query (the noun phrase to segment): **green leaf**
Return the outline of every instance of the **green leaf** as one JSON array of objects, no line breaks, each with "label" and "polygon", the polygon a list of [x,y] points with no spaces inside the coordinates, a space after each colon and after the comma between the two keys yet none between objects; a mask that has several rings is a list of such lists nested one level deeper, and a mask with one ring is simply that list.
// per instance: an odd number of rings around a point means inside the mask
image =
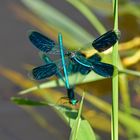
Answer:
[{"label": "green leaf", "polygon": [[95,136],[90,125],[89,125],[88,121],[84,120],[81,119],[82,108],[83,106],[83,102],[85,94],[84,92],[82,98],[80,105],[80,108],[79,109],[77,118],[73,122],[72,128],[70,136],[70,140],[86,140],[84,139],[91,140],[95,140]]},{"label": "green leaf", "polygon": [[37,106],[44,106],[49,105],[45,102],[42,102],[31,100],[24,98],[17,97],[13,97],[12,96],[11,101],[19,105],[24,105]]},{"label": "green leaf", "polygon": [[73,124],[70,136],[70,140],[77,140],[77,136],[80,124],[81,120],[81,115],[83,103],[85,93],[83,93],[82,99],[80,105],[79,112],[78,110],[78,115],[76,119],[73,123]]},{"label": "green leaf", "polygon": [[[77,140],[96,140],[96,138],[95,134],[90,125],[88,121],[86,120],[80,120],[80,126],[79,124],[78,128],[79,126],[77,136]],[[71,139],[69,140],[73,140],[75,139]]]},{"label": "green leaf", "polygon": [[82,120],[80,124],[79,130],[78,133],[77,140],[96,140],[95,134],[92,129],[90,125],[87,120]]}]

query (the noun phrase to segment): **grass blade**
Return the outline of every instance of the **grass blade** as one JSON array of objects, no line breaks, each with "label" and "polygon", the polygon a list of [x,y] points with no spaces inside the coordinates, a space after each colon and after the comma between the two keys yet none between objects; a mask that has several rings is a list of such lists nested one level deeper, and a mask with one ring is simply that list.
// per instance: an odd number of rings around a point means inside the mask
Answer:
[{"label": "grass blade", "polygon": [[[114,77],[113,75],[112,84],[113,89],[112,98],[112,109],[111,124],[111,132],[112,140],[118,140],[118,72]],[[113,4],[114,18],[114,30],[117,30],[118,32],[118,0],[113,0]],[[118,65],[118,42],[114,45],[113,50],[113,65],[117,67]]]},{"label": "grass blade", "polygon": [[127,69],[123,69],[118,71],[121,73],[122,73],[134,76],[140,77],[140,72]]},{"label": "grass blade", "polygon": [[12,96],[11,101],[19,105],[23,105],[34,106],[44,106],[49,105],[45,102],[41,102],[28,99],[24,98],[17,97],[13,97]]}]

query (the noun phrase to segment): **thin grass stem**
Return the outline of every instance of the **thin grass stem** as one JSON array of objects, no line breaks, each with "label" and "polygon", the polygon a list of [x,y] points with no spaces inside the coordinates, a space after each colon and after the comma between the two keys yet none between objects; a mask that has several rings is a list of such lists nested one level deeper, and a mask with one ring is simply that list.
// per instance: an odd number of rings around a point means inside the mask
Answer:
[{"label": "thin grass stem", "polygon": [[127,74],[140,77],[140,72],[126,69],[119,70],[120,74],[121,73]]},{"label": "thin grass stem", "polygon": [[[111,126],[112,130],[111,132],[112,136],[112,140],[118,140],[118,75],[117,73],[114,77],[113,75],[112,84],[113,88],[112,101],[112,119]],[[114,16],[114,30],[118,30],[118,0],[113,0],[113,4]],[[118,66],[118,41],[113,48],[113,64],[116,66]]]}]

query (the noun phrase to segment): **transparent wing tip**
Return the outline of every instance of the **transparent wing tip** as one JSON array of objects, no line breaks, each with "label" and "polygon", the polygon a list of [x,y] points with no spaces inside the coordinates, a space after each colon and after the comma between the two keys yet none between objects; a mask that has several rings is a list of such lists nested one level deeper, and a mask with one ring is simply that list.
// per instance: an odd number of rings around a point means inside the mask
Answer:
[{"label": "transparent wing tip", "polygon": [[29,30],[28,32],[28,36],[30,40],[31,40],[34,35],[39,34],[38,32],[33,30]]},{"label": "transparent wing tip", "polygon": [[27,75],[29,79],[35,81],[36,80],[33,75],[32,72],[31,70],[30,73],[29,71]]}]

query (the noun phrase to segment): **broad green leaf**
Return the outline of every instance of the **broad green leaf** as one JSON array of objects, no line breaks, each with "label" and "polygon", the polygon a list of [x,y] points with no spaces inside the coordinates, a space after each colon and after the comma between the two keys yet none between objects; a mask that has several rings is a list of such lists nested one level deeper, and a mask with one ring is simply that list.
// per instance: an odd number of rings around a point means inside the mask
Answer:
[{"label": "broad green leaf", "polygon": [[94,134],[90,125],[88,122],[89,121],[83,120],[81,118],[82,109],[83,105],[83,102],[85,94],[84,92],[82,98],[82,99],[81,101],[79,110],[78,115],[76,119],[77,120],[74,120],[72,124],[72,128],[70,136],[70,140],[86,140],[84,139],[91,140],[95,140],[95,134]]},{"label": "broad green leaf", "polygon": [[77,140],[78,137],[77,136],[79,129],[79,128],[81,121],[81,117],[83,102],[85,94],[84,92],[82,98],[80,105],[79,112],[78,110],[78,115],[75,121],[73,121],[71,132],[70,136],[70,140]]},{"label": "broad green leaf", "polygon": [[78,140],[96,140],[95,134],[87,120],[81,120],[81,122],[79,128],[77,139]]}]

